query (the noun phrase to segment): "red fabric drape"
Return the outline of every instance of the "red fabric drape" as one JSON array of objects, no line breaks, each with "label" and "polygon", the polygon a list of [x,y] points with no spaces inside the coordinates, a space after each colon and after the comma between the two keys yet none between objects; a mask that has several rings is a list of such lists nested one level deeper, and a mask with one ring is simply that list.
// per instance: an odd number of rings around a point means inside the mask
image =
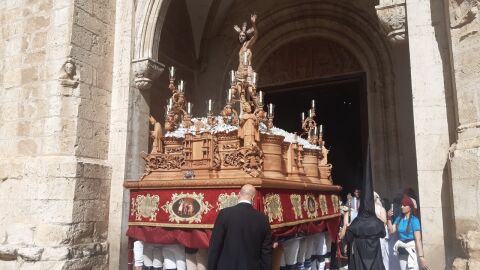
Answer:
[{"label": "red fabric drape", "polygon": [[[212,231],[211,229],[177,229],[147,226],[129,226],[127,233],[128,236],[134,239],[156,244],[173,244],[177,243],[190,248],[208,248],[210,238]],[[285,227],[272,230],[272,234],[274,238],[283,237],[302,232],[308,235],[326,231],[327,229],[331,240],[335,240],[337,237],[340,219],[338,216],[330,219],[314,222],[310,222],[289,227]]]}]

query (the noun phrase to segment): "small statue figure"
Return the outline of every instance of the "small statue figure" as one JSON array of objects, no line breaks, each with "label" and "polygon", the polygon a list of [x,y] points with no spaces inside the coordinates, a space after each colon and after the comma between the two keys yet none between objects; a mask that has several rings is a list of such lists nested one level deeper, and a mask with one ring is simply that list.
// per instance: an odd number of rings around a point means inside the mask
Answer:
[{"label": "small statue figure", "polygon": [[238,134],[239,138],[243,139],[243,147],[251,148],[256,146],[258,141],[260,141],[260,137],[258,125],[258,120],[256,116],[252,112],[251,105],[247,102],[243,102],[241,105],[242,109],[242,113],[240,117],[240,124],[238,130]]},{"label": "small statue figure", "polygon": [[175,130],[176,128],[176,117],[172,110],[167,113],[165,124],[165,126],[164,124],[165,130],[170,132]]},{"label": "small statue figure", "polygon": [[323,144],[323,143],[320,144],[321,150],[321,154],[320,165],[328,165],[328,155],[329,151]]},{"label": "small statue figure", "polygon": [[225,124],[232,125],[237,125],[238,123],[238,119],[237,112],[233,109],[231,104],[228,103],[224,108],[221,113],[221,115]]},{"label": "small statue figure", "polygon": [[163,138],[161,124],[152,116],[150,116],[149,120],[151,125],[152,125],[154,130],[150,131],[151,138],[153,139],[151,154],[163,153],[163,149],[162,136]]},{"label": "small statue figure", "polygon": [[72,58],[68,58],[64,63],[61,68],[60,73],[58,79],[59,80],[61,85],[70,87],[74,88],[78,85],[79,81],[78,75],[77,77],[76,75],[76,67],[74,62]]},{"label": "small statue figure", "polygon": [[183,119],[182,124],[184,128],[189,129],[192,125],[193,124],[191,116],[192,115],[186,114],[185,113]]},{"label": "small statue figure", "polygon": [[248,78],[247,77],[252,75],[253,69],[252,71],[251,61],[252,55],[251,48],[255,43],[258,37],[258,31],[256,26],[256,22],[257,14],[253,14],[251,17],[252,27],[247,30],[247,26],[246,22],[244,22],[241,29],[235,24],[234,28],[239,34],[238,40],[242,46],[239,52],[239,64],[237,72],[237,79],[244,81]]},{"label": "small statue figure", "polygon": [[232,87],[236,95],[234,96],[238,96],[241,102],[248,101],[256,98],[256,89],[254,81],[256,81],[256,77],[252,67],[252,53],[251,49],[258,37],[258,31],[256,25],[256,19],[257,17],[254,13],[251,18],[252,27],[247,30],[247,24],[248,23],[244,22],[241,29],[239,26],[235,25],[234,28],[239,34],[238,40],[242,46],[239,51],[239,63],[237,71],[235,74],[236,79],[234,84]]}]

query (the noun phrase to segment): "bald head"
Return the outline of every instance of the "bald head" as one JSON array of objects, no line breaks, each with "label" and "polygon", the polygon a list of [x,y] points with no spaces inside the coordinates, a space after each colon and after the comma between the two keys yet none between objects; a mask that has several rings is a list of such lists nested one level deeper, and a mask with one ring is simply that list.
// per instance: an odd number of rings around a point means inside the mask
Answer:
[{"label": "bald head", "polygon": [[245,184],[247,185],[242,186],[239,196],[239,200],[247,200],[252,201],[256,194],[256,190],[254,186],[250,184]]}]

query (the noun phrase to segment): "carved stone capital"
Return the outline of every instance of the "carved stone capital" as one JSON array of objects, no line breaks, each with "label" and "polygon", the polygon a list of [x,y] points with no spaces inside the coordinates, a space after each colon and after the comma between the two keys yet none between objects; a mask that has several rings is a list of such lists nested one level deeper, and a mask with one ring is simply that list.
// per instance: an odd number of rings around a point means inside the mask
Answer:
[{"label": "carved stone capital", "polygon": [[394,42],[404,41],[406,37],[406,7],[405,0],[381,0],[379,5],[376,6],[376,10],[379,20],[389,39]]},{"label": "carved stone capital", "polygon": [[165,65],[154,60],[150,58],[145,59],[137,59],[132,61],[132,64],[135,78],[134,79],[136,86],[141,90],[148,90],[151,86],[153,81],[161,75],[164,70]]}]

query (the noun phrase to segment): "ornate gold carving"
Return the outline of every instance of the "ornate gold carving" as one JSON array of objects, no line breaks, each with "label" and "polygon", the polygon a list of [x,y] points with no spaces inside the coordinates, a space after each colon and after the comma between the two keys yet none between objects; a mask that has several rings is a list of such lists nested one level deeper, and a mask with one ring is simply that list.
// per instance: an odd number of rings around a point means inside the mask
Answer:
[{"label": "ornate gold carving", "polygon": [[237,149],[239,148],[239,144],[234,142],[234,143],[223,144],[222,147],[223,150],[228,150]]},{"label": "ornate gold carving", "polygon": [[244,171],[253,177],[257,177],[261,175],[262,174],[263,166],[263,152],[256,146],[251,149],[242,149],[241,152],[243,153],[243,157],[240,161],[241,166]]},{"label": "ornate gold carving", "polygon": [[176,154],[181,154],[183,150],[183,147],[179,146],[180,147],[170,147],[165,149],[165,153],[168,154],[173,154],[178,153]]},{"label": "ornate gold carving", "polygon": [[178,223],[182,222],[195,223],[200,223],[202,219],[202,215],[207,213],[213,208],[211,204],[204,200],[204,193],[194,193],[182,193],[178,194],[176,193],[172,194],[171,201],[167,201],[161,208],[169,215],[169,221]]},{"label": "ornate gold carving", "polygon": [[221,166],[221,161],[219,151],[218,140],[216,136],[213,136],[213,154],[212,165],[212,169],[217,170],[219,170]]},{"label": "ornate gold carving", "polygon": [[295,219],[299,219],[303,218],[302,208],[301,199],[301,195],[297,194],[291,194],[290,197],[291,202],[293,211],[295,216]]},{"label": "ornate gold carving", "polygon": [[263,166],[263,152],[256,146],[252,148],[242,148],[236,151],[224,154],[223,163],[224,167],[241,167],[243,171],[244,171],[253,177],[257,177],[262,174]]},{"label": "ornate gold carving", "polygon": [[267,134],[261,134],[261,142],[264,143],[268,143],[281,145],[283,143],[284,139],[284,137],[279,135]]},{"label": "ornate gold carving", "polygon": [[278,220],[278,222],[282,222],[283,220],[283,210],[279,194],[267,194],[264,198],[264,212],[268,215],[269,221],[269,222],[273,222],[274,220]]},{"label": "ornate gold carving", "polygon": [[318,217],[318,204],[315,199],[315,196],[311,194],[308,194],[304,195],[304,202],[303,204],[305,212],[306,210],[307,216],[309,219],[316,218]]},{"label": "ornate gold carving", "polygon": [[185,163],[185,156],[166,154],[159,154],[151,155],[153,154],[148,155],[143,152],[141,157],[145,160],[145,171],[144,176],[149,175],[152,171],[157,170],[167,170],[180,169]]},{"label": "ornate gold carving", "polygon": [[226,167],[239,167],[240,165],[240,161],[242,158],[242,154],[239,150],[224,154],[223,161],[223,165]]},{"label": "ornate gold carving", "polygon": [[136,195],[138,196],[132,200],[131,215],[135,215],[135,219],[139,221],[143,218],[149,218],[149,221],[155,221],[156,219],[157,213],[159,209],[158,206],[161,198],[157,195],[152,195],[149,194],[145,195]]},{"label": "ornate gold carving", "polygon": [[238,197],[236,193],[234,192],[229,193],[231,194],[225,193],[223,193],[218,196],[217,203],[217,208],[216,210],[217,212],[223,209],[228,207],[235,206],[238,202]]},{"label": "ornate gold carving", "polygon": [[333,204],[333,209],[334,213],[338,213],[340,209],[340,205],[338,196],[334,194],[331,195],[332,206]]},{"label": "ornate gold carving", "polygon": [[319,204],[321,212],[321,215],[324,216],[324,215],[328,214],[328,209],[326,197],[326,196],[322,194],[320,195],[319,196]]}]

